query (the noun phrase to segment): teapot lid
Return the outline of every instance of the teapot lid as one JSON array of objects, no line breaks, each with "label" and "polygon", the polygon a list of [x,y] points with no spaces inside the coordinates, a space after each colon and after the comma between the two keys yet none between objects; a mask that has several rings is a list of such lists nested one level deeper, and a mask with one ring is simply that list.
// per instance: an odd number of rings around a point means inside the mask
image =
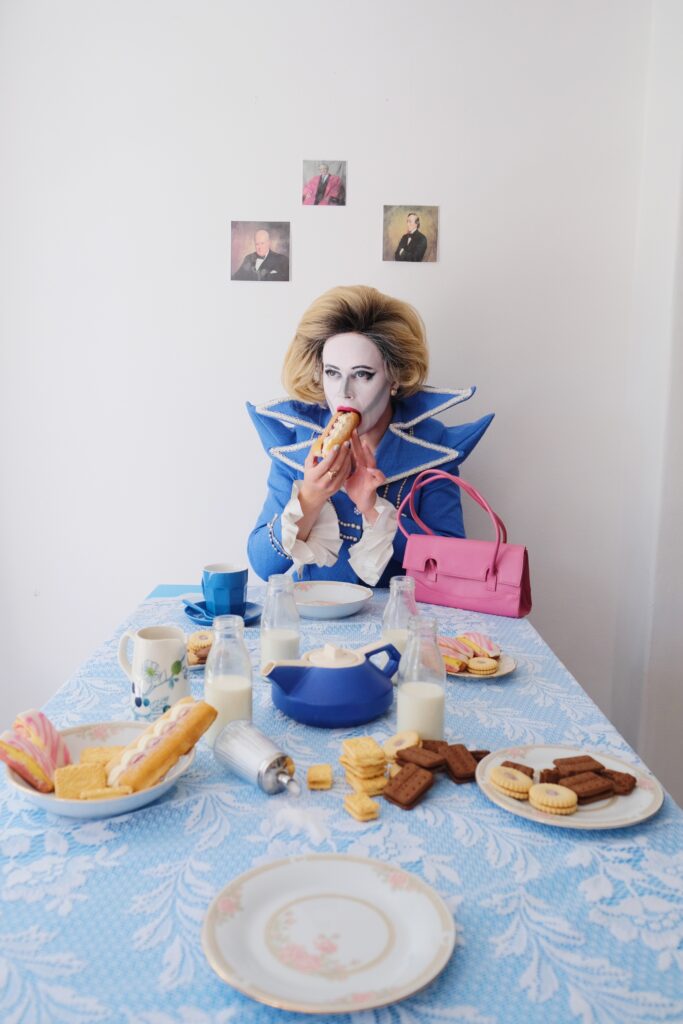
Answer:
[{"label": "teapot lid", "polygon": [[360,664],[365,660],[363,655],[356,652],[326,642],[324,647],[310,651],[306,656],[307,661],[313,666],[323,668],[349,668]]}]

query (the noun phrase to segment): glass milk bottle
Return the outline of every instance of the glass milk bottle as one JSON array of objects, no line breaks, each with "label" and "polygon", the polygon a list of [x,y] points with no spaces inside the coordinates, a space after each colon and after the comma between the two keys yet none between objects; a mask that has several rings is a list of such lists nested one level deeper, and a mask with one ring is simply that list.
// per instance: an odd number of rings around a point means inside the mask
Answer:
[{"label": "glass milk bottle", "polygon": [[242,719],[252,720],[252,670],[249,655],[243,639],[244,621],[239,615],[225,615],[214,618],[214,639],[206,664],[204,675],[204,700],[218,711],[217,718],[205,734],[205,740],[211,746],[225,725],[230,721]]},{"label": "glass milk bottle", "polygon": [[397,731],[415,730],[422,739],[444,739],[445,694],[446,676],[444,663],[437,644],[437,624],[434,618],[413,617],[410,621],[408,640],[405,653],[401,660],[398,675],[397,716]]},{"label": "glass milk bottle", "polygon": [[300,624],[299,615],[294,596],[294,579],[288,575],[271,575],[269,578],[263,612],[261,618],[261,675],[266,664],[271,661],[294,660],[300,657]]},{"label": "glass milk bottle", "polygon": [[407,644],[410,618],[419,615],[415,600],[415,582],[413,578],[408,576],[397,576],[390,579],[390,596],[384,612],[382,628],[382,640],[386,643],[392,643],[403,656]]}]

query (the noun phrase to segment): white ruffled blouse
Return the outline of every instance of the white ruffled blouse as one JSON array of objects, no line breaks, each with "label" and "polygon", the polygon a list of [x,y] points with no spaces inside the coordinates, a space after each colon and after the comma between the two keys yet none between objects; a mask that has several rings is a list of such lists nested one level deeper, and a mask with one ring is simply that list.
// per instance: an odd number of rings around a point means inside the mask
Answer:
[{"label": "white ruffled blouse", "polygon": [[[294,563],[295,570],[306,564],[315,564],[319,566],[330,566],[335,565],[342,542],[337,514],[331,502],[326,502],[305,541],[298,539],[298,523],[304,515],[298,496],[303,480],[294,480],[291,496],[282,513],[282,546]],[[363,530],[361,538],[351,548],[349,562],[357,576],[372,587],[378,582],[393,553],[393,542],[397,527],[397,512],[391,502],[376,496],[374,507],[378,517],[374,524],[370,524],[364,515],[362,519]]]}]

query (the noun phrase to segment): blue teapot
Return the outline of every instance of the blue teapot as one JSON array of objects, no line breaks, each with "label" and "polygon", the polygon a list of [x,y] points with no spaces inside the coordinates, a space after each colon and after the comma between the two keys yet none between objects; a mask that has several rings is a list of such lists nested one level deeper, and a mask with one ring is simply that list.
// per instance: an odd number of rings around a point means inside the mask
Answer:
[{"label": "blue teapot", "polygon": [[[264,666],[263,675],[271,681],[273,702],[277,708],[290,717],[307,725],[331,728],[356,726],[375,719],[389,709],[393,700],[393,686],[391,680],[398,668],[400,653],[393,645],[380,643],[356,650],[350,650],[327,644],[322,648],[308,652],[299,660],[269,662]],[[381,669],[369,658],[386,651],[388,659]]]}]

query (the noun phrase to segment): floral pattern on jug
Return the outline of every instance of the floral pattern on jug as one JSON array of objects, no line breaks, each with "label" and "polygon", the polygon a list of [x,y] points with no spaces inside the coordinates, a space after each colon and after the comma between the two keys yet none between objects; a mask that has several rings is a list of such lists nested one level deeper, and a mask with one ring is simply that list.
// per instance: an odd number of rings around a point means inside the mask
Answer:
[{"label": "floral pattern on jug", "polygon": [[[150,659],[145,660],[142,667],[144,682],[142,688],[135,682],[131,684],[134,708],[134,716],[138,718],[157,717],[169,709],[172,702],[169,698],[181,679],[186,688],[187,682],[187,669],[184,658],[174,661],[168,673],[163,670],[159,663]],[[156,691],[160,691],[160,696],[154,696]]]}]

